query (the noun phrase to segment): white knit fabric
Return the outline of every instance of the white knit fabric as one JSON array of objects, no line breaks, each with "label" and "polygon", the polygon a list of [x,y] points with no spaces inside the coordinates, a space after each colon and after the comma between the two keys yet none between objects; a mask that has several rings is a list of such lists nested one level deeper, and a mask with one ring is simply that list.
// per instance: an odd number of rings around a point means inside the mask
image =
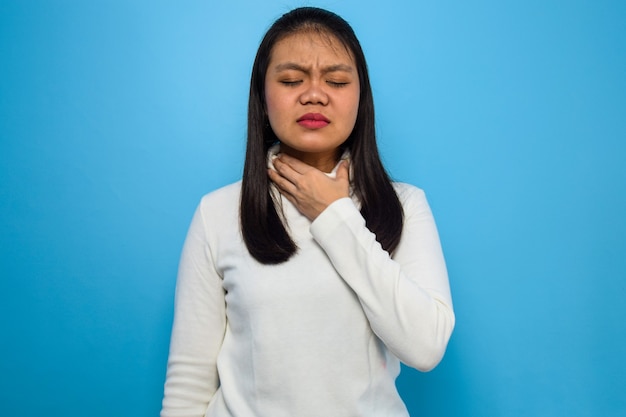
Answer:
[{"label": "white knit fabric", "polygon": [[[277,157],[280,152],[280,143],[276,143],[269,148],[267,156],[267,167],[270,169],[275,170],[273,162]],[[345,150],[341,156],[339,161],[345,160],[350,162],[350,154],[348,150]],[[339,167],[339,164],[337,164],[330,173],[326,173],[326,175],[332,178],[336,178],[337,171]],[[350,179],[352,176],[352,169],[350,166]]]},{"label": "white knit fabric", "polygon": [[161,417],[349,417],[406,417],[408,413],[396,390],[394,381],[400,370],[400,361],[421,370],[429,370],[441,360],[454,325],[454,317],[446,269],[435,224],[424,194],[420,189],[401,183],[394,184],[403,206],[405,217],[402,239],[392,258],[377,243],[351,198],[336,200],[311,223],[286,199],[282,198],[283,212],[299,250],[289,261],[278,265],[262,265],[250,256],[240,234],[238,214],[241,182],[205,195],[194,215],[182,253],[176,291],[175,314]]}]

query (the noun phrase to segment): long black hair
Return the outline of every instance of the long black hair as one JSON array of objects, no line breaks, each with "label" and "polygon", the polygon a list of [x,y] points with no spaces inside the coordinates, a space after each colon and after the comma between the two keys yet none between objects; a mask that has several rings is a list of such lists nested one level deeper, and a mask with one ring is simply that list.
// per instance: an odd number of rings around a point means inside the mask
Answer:
[{"label": "long black hair", "polygon": [[385,250],[391,254],[400,241],[403,223],[402,207],[389,177],[382,164],[376,144],[374,106],[366,61],[360,44],[350,25],[338,15],[320,8],[302,7],[286,13],[273,24],[262,39],[252,69],[248,110],[248,126],[246,155],[243,174],[240,213],[242,235],[249,252],[258,261],[264,264],[277,264],[287,261],[297,250],[297,246],[290,236],[278,212],[271,194],[266,162],[268,149],[277,142],[277,138],[269,125],[265,108],[265,79],[273,46],[279,41],[292,34],[304,31],[312,31],[333,36],[343,44],[353,55],[359,76],[360,98],[358,113],[354,129],[342,147],[350,150],[353,190],[361,205],[361,213],[368,227]]}]

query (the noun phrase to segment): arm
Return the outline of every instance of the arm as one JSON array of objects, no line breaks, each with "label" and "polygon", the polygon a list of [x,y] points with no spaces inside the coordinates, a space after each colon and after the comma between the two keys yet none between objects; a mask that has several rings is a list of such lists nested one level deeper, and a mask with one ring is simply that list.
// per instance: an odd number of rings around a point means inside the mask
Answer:
[{"label": "arm", "polygon": [[209,402],[219,386],[216,361],[222,342],[226,326],[224,293],[221,278],[215,269],[206,236],[201,204],[194,216],[182,252],[177,279],[174,317],[161,417],[204,416]]},{"label": "arm", "polygon": [[401,241],[392,258],[383,249],[365,225],[365,221],[351,199],[345,198],[337,200],[327,207],[312,223],[311,233],[327,254],[337,271],[357,295],[373,331],[398,358],[408,365],[423,371],[432,369],[441,359],[444,353],[455,322],[445,264],[434,220],[423,192],[415,187],[404,186],[400,196],[405,212],[404,227]]},{"label": "arm", "polygon": [[366,226],[360,212],[349,197],[348,167],[344,162],[338,167],[336,178],[330,178],[314,168],[286,155],[282,155],[274,161],[275,170],[269,170],[268,174],[283,195],[297,207],[299,211],[312,221],[311,233],[327,254],[338,272],[359,298],[372,330],[398,358],[408,365],[421,370],[431,370],[442,358],[455,322],[445,264],[434,220],[423,192],[417,188],[405,185],[400,187],[399,197],[402,202],[405,216],[401,241],[392,258],[380,245]]}]

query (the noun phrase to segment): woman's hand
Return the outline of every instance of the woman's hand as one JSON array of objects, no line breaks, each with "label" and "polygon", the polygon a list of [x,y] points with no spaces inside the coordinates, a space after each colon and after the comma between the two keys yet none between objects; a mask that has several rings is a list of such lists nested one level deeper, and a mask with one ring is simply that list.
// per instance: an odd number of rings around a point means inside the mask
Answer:
[{"label": "woman's hand", "polygon": [[331,203],[341,198],[349,196],[349,178],[348,161],[342,160],[337,170],[336,178],[331,178],[321,171],[297,159],[281,153],[274,161],[275,170],[268,169],[268,176],[276,185],[281,193],[305,216],[312,221]]}]

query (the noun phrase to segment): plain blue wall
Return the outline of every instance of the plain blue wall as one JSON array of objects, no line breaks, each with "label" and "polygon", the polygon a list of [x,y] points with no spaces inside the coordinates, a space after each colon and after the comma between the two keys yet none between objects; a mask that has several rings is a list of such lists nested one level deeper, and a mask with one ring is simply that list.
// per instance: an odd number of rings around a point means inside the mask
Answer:
[{"label": "plain blue wall", "polygon": [[[335,10],[353,24],[369,60],[376,102],[381,153],[394,178],[424,187],[435,213],[448,262],[458,323],[445,360],[435,371],[424,375],[406,368],[397,382],[414,416],[502,417],[525,416],[626,416],[626,288],[626,3],[619,1],[397,1],[327,0],[315,4]],[[102,1],[0,1],[0,414],[4,416],[155,416],[159,411],[167,356],[178,255],[193,211],[202,194],[241,177],[249,71],[260,38],[274,18],[300,3],[286,0],[204,2]]]}]

